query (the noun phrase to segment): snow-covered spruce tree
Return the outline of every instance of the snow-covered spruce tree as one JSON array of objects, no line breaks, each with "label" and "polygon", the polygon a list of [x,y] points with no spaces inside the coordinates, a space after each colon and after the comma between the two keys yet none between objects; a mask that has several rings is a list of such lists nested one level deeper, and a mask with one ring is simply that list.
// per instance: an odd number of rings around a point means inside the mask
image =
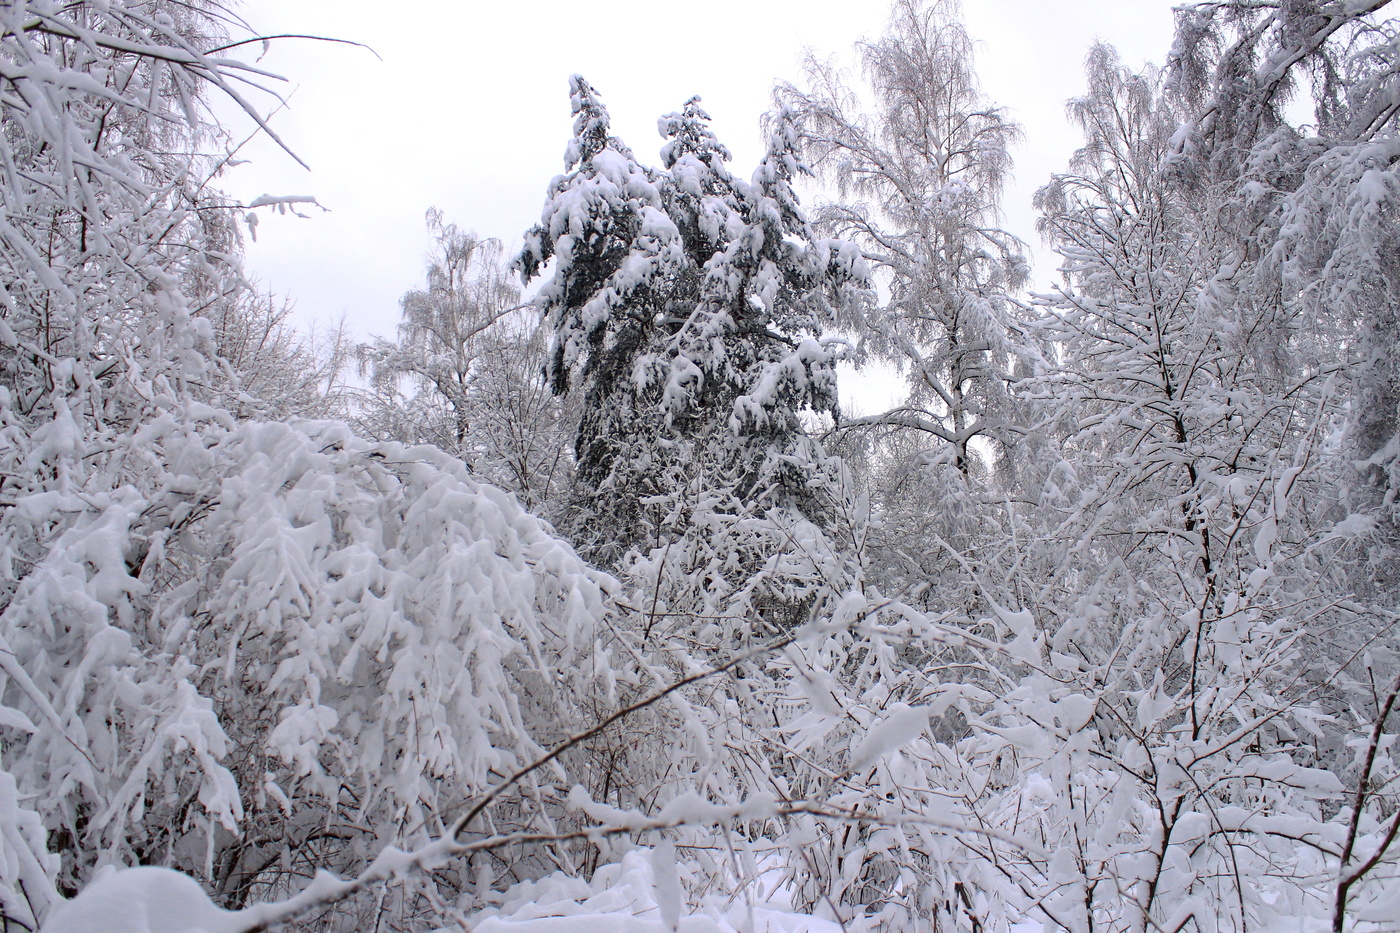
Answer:
[{"label": "snow-covered spruce tree", "polygon": [[[639,652],[662,670],[693,668],[696,656],[725,659],[835,613],[843,596],[860,585],[864,514],[839,461],[828,458],[802,428],[801,413],[835,408],[834,350],[818,340],[846,298],[837,287],[856,278],[858,260],[850,246],[817,240],[803,219],[791,184],[798,171],[793,125],[784,118],[774,127],[768,151],[749,185],[731,176],[697,99],[681,112],[662,118],[664,166],[642,190],[655,201],[626,208],[651,219],[617,223],[625,210],[589,200],[612,232],[649,229],[609,281],[618,282],[645,268],[654,278],[630,291],[579,292],[585,307],[617,302],[591,338],[599,349],[616,351],[609,390],[621,398],[586,394],[579,446],[580,514],[593,516],[593,553],[632,549],[620,566],[635,614],[627,628]],[[804,684],[823,675],[833,655],[817,650],[817,660],[801,657],[773,668],[765,654],[736,665],[721,684],[692,698],[684,716],[664,715],[652,727],[667,743],[604,744],[591,750],[609,765],[608,803],[648,810],[676,795],[699,791],[710,799],[730,802],[773,790],[775,775],[810,767],[799,756],[790,760],[766,739],[774,725],[806,708]],[[560,216],[574,202],[566,184],[594,192],[600,183],[582,172],[556,187],[537,237],[548,244],[548,230],[588,229],[584,222]],[[600,487],[589,488],[585,462],[589,449],[618,452]],[[583,247],[564,240],[575,256],[560,258],[554,280],[540,293],[552,301]],[[585,433],[589,425],[613,424],[628,433],[595,439]],[[617,158],[605,149],[598,160],[604,169]],[[585,378],[595,377],[591,358],[580,367]],[[721,861],[711,868],[717,878],[730,872]],[[576,331],[565,327],[555,340],[571,340]]]},{"label": "snow-covered spruce tree", "polygon": [[607,112],[589,84],[577,76],[570,81],[576,129],[565,159],[572,172],[553,181],[540,224],[531,230],[518,262],[526,279],[541,273],[552,257],[557,266],[537,298],[554,338],[547,370],[555,392],[576,391],[581,398],[574,514],[563,521],[586,551],[613,565],[630,549],[663,548],[677,522],[674,494],[698,480],[744,507],[797,509],[808,518],[818,517],[822,485],[835,468],[805,434],[801,413],[835,412],[835,347],[821,339],[853,298],[863,270],[850,245],[817,239],[799,208],[791,181],[802,170],[790,119],[778,119],[765,157],[748,185],[728,173],[725,149],[715,140],[697,100],[660,123],[667,142],[664,170],[644,168],[608,131]]},{"label": "snow-covered spruce tree", "polygon": [[[612,143],[595,150],[594,162],[555,182],[550,202],[521,263],[528,274],[554,253],[559,266],[541,294],[556,335],[556,367],[578,349],[573,371],[586,380],[584,427],[619,417],[631,433],[579,438],[580,477],[585,480],[590,447],[618,456],[599,489],[582,486],[581,510],[594,509],[602,544],[635,552],[621,566],[635,615],[624,636],[659,670],[691,669],[696,655],[718,659],[811,626],[802,641],[775,658],[760,654],[732,666],[723,680],[685,697],[684,713],[664,717],[670,740],[645,752],[611,745],[614,773],[606,803],[646,810],[687,791],[732,804],[755,792],[793,801],[837,801],[836,811],[750,826],[756,849],[775,849],[812,891],[835,891],[843,918],[881,908],[879,893],[826,886],[835,863],[876,825],[843,820],[869,803],[842,778],[852,733],[875,719],[844,708],[894,662],[889,632],[923,631],[919,623],[880,614],[877,594],[862,591],[867,507],[841,467],[802,431],[803,411],[832,410],[835,403],[833,350],[817,339],[849,310],[841,287],[857,284],[863,267],[851,244],[818,239],[802,214],[791,185],[800,170],[796,126],[787,113],[775,119],[768,152],[748,185],[732,176],[697,99],[662,120],[663,170],[647,173]],[[569,153],[588,152],[599,106],[584,83],[574,79],[577,135]],[[859,879],[861,856],[855,857],[835,872]],[[722,879],[731,869],[719,859],[710,870]],[[898,848],[873,857],[889,868]],[[898,888],[901,875],[894,869],[880,880]],[[782,739],[791,729],[806,737],[792,746]]]},{"label": "snow-covered spruce tree", "polygon": [[682,313],[669,310],[673,294],[695,285],[693,271],[686,282],[684,257],[675,225],[666,214],[657,173],[641,165],[622,141],[610,135],[609,116],[596,91],[580,76],[569,80],[575,131],[564,156],[568,173],[552,181],[540,224],[529,231],[517,262],[526,282],[542,273],[552,258],[556,268],[536,297],[552,338],[545,372],[553,393],[576,392],[582,412],[575,443],[576,481],[570,511],[560,525],[602,563],[613,563],[643,535],[641,499],[663,490],[657,479],[665,475],[667,464],[654,459],[664,452],[646,441],[661,434],[660,386],[640,384],[633,376],[639,359],[653,344],[662,319]]},{"label": "snow-covered spruce tree", "polygon": [[817,239],[802,214],[791,184],[802,167],[795,154],[795,127],[785,113],[776,119],[766,155],[747,186],[730,176],[696,99],[682,112],[662,119],[668,202],[690,257],[703,271],[697,298],[686,319],[673,325],[657,357],[655,378],[665,380],[662,402],[669,438],[683,456],[681,481],[664,500],[660,545],[634,569],[681,629],[694,628],[693,615],[708,619],[701,642],[721,646],[802,623],[825,596],[842,593],[860,578],[858,551],[864,520],[843,463],[806,434],[804,419],[817,412],[836,415],[835,348],[817,339],[849,310],[862,270],[850,244]]},{"label": "snow-covered spruce tree", "polygon": [[413,289],[402,297],[402,318],[396,340],[377,339],[359,350],[361,368],[372,375],[370,390],[361,399],[356,426],[370,436],[410,443],[430,443],[458,457],[480,478],[517,494],[527,507],[541,514],[551,514],[556,490],[566,487],[570,462],[567,455],[566,418],[539,376],[543,337],[526,319],[519,294],[500,258],[499,242],[481,239],[447,222],[436,208],[426,215],[436,246],[427,271],[426,289]]}]

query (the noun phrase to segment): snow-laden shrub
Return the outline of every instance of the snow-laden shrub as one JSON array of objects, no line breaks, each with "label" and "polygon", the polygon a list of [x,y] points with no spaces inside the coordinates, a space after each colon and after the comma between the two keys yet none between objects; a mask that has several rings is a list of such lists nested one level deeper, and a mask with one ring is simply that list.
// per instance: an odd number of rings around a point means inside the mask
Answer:
[{"label": "snow-laden shrub", "polygon": [[[460,462],[434,449],[371,444],[337,423],[197,425],[168,416],[133,436],[131,446],[157,451],[166,468],[103,493],[22,497],[0,522],[8,566],[16,568],[19,550],[39,552],[0,617],[0,701],[6,740],[4,767],[29,812],[38,814],[64,865],[49,883],[71,892],[98,863],[165,863],[202,877],[230,905],[283,889],[287,879],[319,868],[352,869],[387,843],[428,839],[475,794],[541,753],[608,694],[604,580],[511,497],[470,480]],[[483,817],[483,832],[548,827],[551,774],[523,787],[534,799],[504,796]],[[20,858],[47,861],[32,845]]]}]

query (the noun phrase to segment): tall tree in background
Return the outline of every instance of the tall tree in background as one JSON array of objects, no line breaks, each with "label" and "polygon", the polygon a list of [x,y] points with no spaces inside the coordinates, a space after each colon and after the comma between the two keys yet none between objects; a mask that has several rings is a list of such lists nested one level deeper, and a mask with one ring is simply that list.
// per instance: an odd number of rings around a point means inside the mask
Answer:
[{"label": "tall tree in background", "polygon": [[1004,482],[1011,483],[1018,462],[1013,453],[1031,419],[1008,390],[1021,342],[1014,294],[1025,284],[1029,267],[1018,239],[999,228],[1000,204],[1020,128],[979,89],[972,47],[956,0],[897,0],[883,36],[855,46],[862,81],[851,81],[833,61],[807,60],[805,87],[783,84],[774,92],[778,104],[791,108],[801,125],[803,152],[838,195],[814,214],[823,230],[856,242],[874,268],[882,299],[855,329],[867,357],[904,374],[905,398],[889,410],[845,420],[838,435],[843,448],[865,453],[882,518],[873,535],[872,558],[884,585],[938,606],[970,601],[956,553],[980,561],[978,550],[1001,536],[1007,521],[996,505]]},{"label": "tall tree in background", "polygon": [[435,252],[428,266],[426,290],[411,290],[401,298],[402,315],[397,342],[380,340],[364,349],[365,361],[371,364],[375,384],[393,393],[401,377],[412,376],[416,395],[429,394],[431,401],[408,402],[408,407],[437,404],[446,408],[437,418],[429,413],[413,434],[462,458],[471,468],[474,458],[468,442],[472,432],[471,389],[475,371],[485,350],[483,334],[516,306],[519,295],[499,263],[500,243],[482,239],[444,222],[441,212],[432,208],[427,215],[427,226],[434,239]]},{"label": "tall tree in background", "polygon": [[773,505],[793,505],[803,498],[806,438],[798,413],[835,410],[834,371],[836,348],[819,340],[847,301],[862,269],[850,247],[816,238],[799,209],[791,181],[801,170],[790,120],[780,120],[751,185],[732,177],[723,164],[728,154],[712,135],[697,100],[664,121],[666,170],[647,169],[609,132],[608,115],[592,86],[577,76],[570,80],[576,132],[566,154],[568,173],[554,182],[539,225],[530,230],[518,264],[528,280],[553,256],[557,266],[537,297],[554,338],[547,372],[556,393],[578,382],[582,408],[577,445],[576,515],[565,522],[584,546],[611,564],[634,545],[645,550],[660,543],[662,525],[665,497],[699,472],[720,470],[742,501],[778,494]]},{"label": "tall tree in background", "polygon": [[982,94],[974,68],[972,42],[966,32],[956,0],[897,0],[884,36],[856,47],[871,100],[864,100],[833,63],[807,60],[807,90],[784,84],[775,92],[778,102],[793,109],[802,125],[804,151],[845,200],[823,205],[815,216],[824,227],[859,244],[888,289],[888,300],[867,317],[865,337],[876,357],[906,372],[909,400],[897,409],[860,419],[857,423],[916,429],[948,446],[955,468],[965,474],[974,466],[970,446],[979,436],[995,443],[1001,456],[1014,441],[1016,428],[1006,384],[1012,354],[1013,306],[1010,299],[1025,282],[1029,270],[1020,241],[997,227],[1002,193],[1011,167],[1010,146],[1020,138],[1020,128]]},{"label": "tall tree in background", "polygon": [[200,313],[213,327],[213,348],[220,374],[228,384],[229,408],[237,417],[262,417],[270,419],[347,417],[349,410],[349,394],[342,382],[353,348],[343,326],[326,333],[302,333],[293,326],[291,303],[243,285],[226,298],[209,304]]},{"label": "tall tree in background", "polygon": [[569,463],[564,448],[565,419],[559,403],[552,399],[539,374],[539,361],[543,356],[542,336],[527,318],[495,240],[483,240],[448,223],[435,208],[426,217],[435,241],[424,290],[411,290],[402,297],[402,321],[395,341],[381,339],[360,348],[361,366],[372,374],[371,391],[364,398],[358,424],[368,435],[410,443],[430,443],[459,458],[478,476],[517,494],[527,507],[549,515],[557,489],[565,488]]}]

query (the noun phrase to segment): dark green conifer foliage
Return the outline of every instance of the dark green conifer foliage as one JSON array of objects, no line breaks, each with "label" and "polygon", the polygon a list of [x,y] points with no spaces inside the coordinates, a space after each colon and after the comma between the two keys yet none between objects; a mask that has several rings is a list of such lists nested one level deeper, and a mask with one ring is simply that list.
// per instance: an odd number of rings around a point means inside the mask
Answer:
[{"label": "dark green conifer foliage", "polygon": [[749,185],[733,177],[725,166],[730,154],[714,135],[698,97],[657,124],[666,142],[661,171],[640,165],[627,147],[610,134],[607,112],[593,87],[577,75],[570,81],[576,132],[565,153],[569,173],[553,181],[540,223],[529,232],[517,265],[528,282],[553,258],[555,270],[537,298],[554,339],[545,371],[555,393],[576,392],[582,409],[576,445],[577,475],[572,514],[564,525],[595,558],[612,564],[631,548],[655,545],[669,513],[667,498],[702,475],[750,503],[774,491],[771,504],[812,507],[824,454],[806,437],[802,412],[836,414],[835,364],[839,346],[822,340],[840,314],[853,304],[864,274],[859,255],[849,244],[817,239],[802,213],[791,183],[805,169],[794,152],[798,132],[786,114],[778,119],[767,153]]}]

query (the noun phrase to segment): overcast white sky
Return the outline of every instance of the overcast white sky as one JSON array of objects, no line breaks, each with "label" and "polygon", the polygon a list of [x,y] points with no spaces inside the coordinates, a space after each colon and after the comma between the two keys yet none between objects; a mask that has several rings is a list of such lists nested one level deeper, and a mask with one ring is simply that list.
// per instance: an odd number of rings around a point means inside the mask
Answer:
[{"label": "overcast white sky", "polygon": [[[799,78],[803,50],[846,55],[855,41],[881,33],[888,9],[882,0],[707,0],[703,3],[536,0],[423,0],[402,6],[361,0],[246,0],[241,13],[262,34],[309,33],[365,42],[377,51],[293,39],[275,42],[260,65],[288,78],[289,106],[274,118],[274,126],[312,169],[308,173],[260,138],[239,153],[253,160],[226,175],[225,189],[246,201],[261,195],[312,194],[330,211],[306,218],[265,216],[248,251],[250,270],[263,286],[294,300],[301,325],[345,320],[354,336],[391,335],[398,319],[398,297],[421,283],[429,240],[422,217],[429,206],[441,207],[449,220],[514,247],[540,210],[548,181],[563,170],[562,153],[571,131],[566,77],[581,72],[603,93],[617,132],[643,160],[657,161],[656,120],[698,92],[735,159],[730,168],[746,177],[761,153],[759,122],[775,80]],[[1115,44],[1131,66],[1162,59],[1171,41],[1171,0],[964,0],[964,17],[979,46],[978,67],[988,96],[1010,109],[1027,131],[1007,201],[1008,226],[1037,246],[1042,281],[1054,267],[1034,237],[1030,198],[1051,172],[1063,169],[1078,140],[1064,119],[1064,102],[1081,92],[1083,57],[1096,37]]]}]

